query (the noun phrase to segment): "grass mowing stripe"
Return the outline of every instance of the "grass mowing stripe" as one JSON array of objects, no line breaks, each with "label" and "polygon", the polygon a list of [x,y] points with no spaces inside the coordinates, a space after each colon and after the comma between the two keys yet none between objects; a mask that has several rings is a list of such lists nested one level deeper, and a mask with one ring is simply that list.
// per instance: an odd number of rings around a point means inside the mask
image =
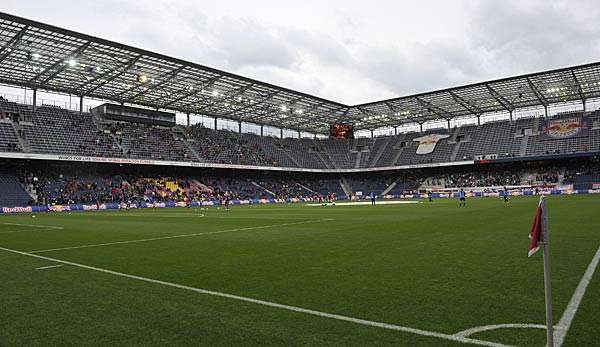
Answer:
[{"label": "grass mowing stripe", "polygon": [[262,229],[281,227],[327,221],[332,219],[321,219],[317,220],[313,220],[269,225],[264,226],[248,227],[209,232],[203,233],[185,234],[152,238],[142,239],[123,241],[95,244],[84,245],[49,249],[28,251],[30,253],[43,253],[57,251],[76,249],[100,247],[105,246],[125,244],[146,242],[153,241],[171,239],[190,237],[209,235],[242,231]]},{"label": "grass mowing stripe", "polygon": [[560,347],[563,343],[571,324],[578,309],[588,286],[597,267],[600,260],[600,246],[586,270],[574,293],[557,326],[556,325],[555,338],[555,342],[556,346]]},{"label": "grass mowing stripe", "polygon": [[405,332],[425,336],[438,338],[466,344],[470,344],[494,347],[505,347],[506,345],[492,342],[468,338],[459,336],[407,327],[386,323],[372,321],[319,311],[251,298],[208,290],[144,277],[91,266],[58,259],[6,248],[0,247],[3,251],[54,262],[118,276],[161,285],[192,291],[198,293],[231,299],[276,308],[321,317],[344,321],[357,324],[385,329]]}]

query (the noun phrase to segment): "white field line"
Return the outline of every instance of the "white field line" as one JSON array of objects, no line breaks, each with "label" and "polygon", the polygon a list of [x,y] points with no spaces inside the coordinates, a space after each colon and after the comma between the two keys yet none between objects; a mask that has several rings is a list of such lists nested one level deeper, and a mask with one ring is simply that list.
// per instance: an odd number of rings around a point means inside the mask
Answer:
[{"label": "white field line", "polygon": [[64,229],[64,227],[58,226],[43,225],[27,224],[12,223],[4,222],[0,222],[0,224],[4,225],[17,226],[23,226],[37,228],[56,229]]},{"label": "white field line", "polygon": [[192,213],[186,214],[182,213],[178,214],[156,214],[152,213],[142,214],[136,214],[124,212],[123,214],[112,213],[112,214],[107,213],[95,214],[80,214],[77,216],[88,217],[121,217],[125,218],[130,217],[139,217],[162,218],[182,218],[186,217],[199,218],[203,218],[206,216],[203,214],[196,214]]},{"label": "white field line", "polygon": [[41,267],[36,268],[36,270],[43,270],[55,268],[62,267],[65,265],[63,264],[59,264],[61,265],[56,265]]},{"label": "white field line", "polygon": [[262,229],[281,227],[304,224],[320,222],[330,220],[328,219],[321,219],[317,220],[313,220],[296,222],[276,224],[261,226],[239,228],[217,231],[201,233],[185,234],[160,237],[114,242],[83,245],[77,246],[56,248],[40,250],[29,251],[29,253],[43,253],[57,251],[77,249],[98,247],[114,245],[137,243],[153,241],[200,236],[243,231]]},{"label": "white field line", "polygon": [[[169,213],[165,214],[149,213],[131,213],[123,212],[122,214],[116,213],[110,213],[103,212],[96,214],[80,214],[77,216],[94,217],[115,217],[119,218],[136,217],[165,218],[183,218],[187,217],[196,218],[223,219],[230,219],[235,220],[239,219],[244,220],[282,220],[305,219],[305,217],[296,217],[292,218],[286,217],[255,217],[247,216],[249,217],[239,216],[217,216],[195,213]],[[306,216],[310,216],[313,214],[306,214]]]},{"label": "white field line", "polygon": [[506,328],[515,329],[526,329],[531,328],[546,329],[546,326],[541,324],[529,324],[517,323],[515,324],[499,324],[476,327],[464,330],[453,335],[459,337],[468,337],[474,334],[482,332],[487,331]]},{"label": "white field line", "polygon": [[[584,296],[585,292],[600,261],[600,248],[598,248],[597,252],[588,266],[577,287],[558,324],[554,326],[555,331],[554,334],[555,346],[560,347],[563,343],[571,324]],[[484,326],[471,328],[454,334],[454,336],[463,337],[467,337],[480,332],[504,328],[535,328],[546,329],[546,326],[541,324],[520,324],[501,324]]]},{"label": "white field line", "polygon": [[600,260],[600,246],[587,268],[567,306],[558,324],[554,333],[555,346],[559,347],[563,344],[568,331],[576,313],[580,305],[587,288],[597,267]]},{"label": "white field line", "polygon": [[43,256],[6,248],[0,247],[0,250],[13,253],[54,262],[117,276],[180,289],[186,290],[202,294],[225,298],[290,311],[357,324],[385,329],[410,333],[418,335],[438,338],[468,344],[496,347],[504,347],[507,345],[480,340],[462,337],[443,333],[424,330],[368,320],[324,312],[257,299],[219,292],[159,280],[110,270],[77,263]]},{"label": "white field line", "polygon": [[[422,204],[422,201],[402,200],[396,200],[392,201],[377,201],[375,205],[393,205],[414,204]],[[356,202],[340,202],[335,204],[335,206],[361,206],[372,205],[371,201],[358,201]],[[324,207],[321,203],[309,203],[304,205],[310,207]],[[328,204],[327,208],[328,207],[332,207],[332,204]]]},{"label": "white field line", "polygon": [[25,226],[31,228],[35,228],[33,229],[24,229],[16,230],[0,231],[0,234],[16,233],[25,232],[35,231],[52,230],[62,230],[65,228],[60,226],[38,225],[27,224],[11,223],[0,222],[0,225],[19,226]]}]

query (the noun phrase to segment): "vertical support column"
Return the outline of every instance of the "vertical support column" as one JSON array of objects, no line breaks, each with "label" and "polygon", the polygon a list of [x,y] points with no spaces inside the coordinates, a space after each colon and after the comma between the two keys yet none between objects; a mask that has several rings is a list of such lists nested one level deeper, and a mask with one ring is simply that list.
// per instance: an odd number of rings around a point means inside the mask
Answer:
[{"label": "vertical support column", "polygon": [[283,139],[283,128],[280,128],[280,138]]},{"label": "vertical support column", "polygon": [[298,130],[298,137],[299,139],[302,138],[301,133],[302,132]]},{"label": "vertical support column", "polygon": [[583,107],[583,111],[586,112],[587,112],[587,104],[585,99],[582,100]]},{"label": "vertical support column", "polygon": [[450,123],[451,119],[447,119],[447,122],[448,130],[452,129],[451,128],[451,127]]},{"label": "vertical support column", "polygon": [[33,89],[33,110],[35,111],[37,107],[37,89]]},{"label": "vertical support column", "polygon": [[217,123],[218,121],[216,117],[214,119],[214,130],[217,130],[217,127],[218,123]]},{"label": "vertical support column", "polygon": [[514,121],[513,120],[513,114],[514,110],[511,110],[510,113],[510,122]]},{"label": "vertical support column", "polygon": [[188,112],[186,116],[186,121],[188,128],[191,124],[190,123],[190,113]]},{"label": "vertical support column", "polygon": [[262,124],[260,127],[260,135],[263,136],[264,136],[264,127]]},{"label": "vertical support column", "polygon": [[238,133],[241,134],[242,132],[242,125],[241,121],[238,121]]},{"label": "vertical support column", "polygon": [[396,125],[394,128],[394,135],[397,136],[398,134],[398,128]]},{"label": "vertical support column", "polygon": [[[481,124],[481,115],[477,115],[477,123],[479,127]],[[512,120],[512,115],[511,118]]]},{"label": "vertical support column", "polygon": [[419,123],[420,127],[420,133],[423,133],[423,123]]},{"label": "vertical support column", "polygon": [[79,112],[80,114],[83,113],[83,103],[84,99],[83,94],[81,97],[80,95],[79,106]]},{"label": "vertical support column", "polygon": [[548,117],[548,106],[544,105],[545,118],[547,119]]},{"label": "vertical support column", "polygon": [[374,138],[374,131],[372,130],[370,130],[371,136],[371,138]]}]

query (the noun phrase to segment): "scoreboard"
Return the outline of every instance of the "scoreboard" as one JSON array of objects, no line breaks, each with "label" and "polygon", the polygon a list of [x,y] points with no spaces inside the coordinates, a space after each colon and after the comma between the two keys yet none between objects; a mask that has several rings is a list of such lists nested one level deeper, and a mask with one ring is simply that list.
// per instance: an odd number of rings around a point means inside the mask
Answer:
[{"label": "scoreboard", "polygon": [[339,122],[330,125],[330,138],[335,139],[350,139],[354,138],[354,133],[353,124],[350,122]]}]

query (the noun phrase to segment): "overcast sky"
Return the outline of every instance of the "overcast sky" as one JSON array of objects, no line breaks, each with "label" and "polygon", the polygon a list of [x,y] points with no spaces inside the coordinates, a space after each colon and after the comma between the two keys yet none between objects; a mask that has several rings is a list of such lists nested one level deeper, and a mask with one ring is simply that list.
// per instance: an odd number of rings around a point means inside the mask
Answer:
[{"label": "overcast sky", "polygon": [[2,11],[199,63],[352,105],[468,83],[590,62],[600,61],[600,7],[597,0],[544,1],[506,0],[498,1],[430,0],[408,1],[303,0],[203,1],[177,0],[146,1],[138,0],[1,0]]}]

